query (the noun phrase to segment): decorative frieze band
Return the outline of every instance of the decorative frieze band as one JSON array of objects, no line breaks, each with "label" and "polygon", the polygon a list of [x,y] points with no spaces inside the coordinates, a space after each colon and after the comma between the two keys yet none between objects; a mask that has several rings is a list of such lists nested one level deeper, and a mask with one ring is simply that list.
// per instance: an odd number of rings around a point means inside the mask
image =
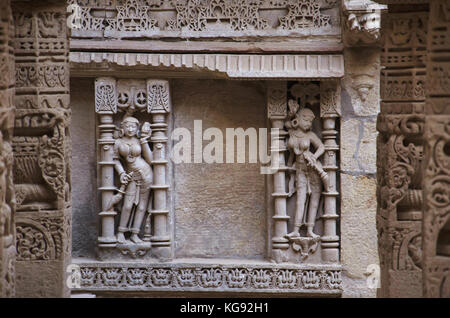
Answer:
[{"label": "decorative frieze band", "polygon": [[341,267],[337,266],[318,266],[314,267],[286,266],[263,264],[212,265],[206,264],[191,264],[143,265],[119,263],[115,264],[84,263],[79,265],[79,271],[73,273],[75,279],[79,277],[80,287],[73,289],[73,292],[80,291],[98,292],[105,291],[135,291],[144,292],[169,291],[173,292],[182,291],[224,292],[281,293],[318,294],[341,295],[342,289]]},{"label": "decorative frieze band", "polygon": [[210,71],[224,74],[230,78],[272,79],[272,78],[283,79],[314,78],[322,79],[331,78],[340,78],[344,76],[344,63],[343,56],[338,54],[332,55],[237,55],[215,54],[152,54],[130,53],[102,53],[80,52],[70,52],[71,69],[75,72],[79,68],[86,72],[86,64],[90,64],[99,72],[99,66],[109,68],[113,66],[144,67],[146,71],[154,69],[161,70],[173,69],[199,71]]},{"label": "decorative frieze band", "polygon": [[107,37],[111,38],[134,37],[150,38],[165,37],[174,38],[223,37],[232,36],[236,37],[251,36],[295,36],[299,33],[311,35],[336,33],[339,27],[339,9],[336,1],[324,0],[283,0],[279,1],[261,0],[222,1],[212,0],[182,0],[160,1],[138,0],[93,1],[79,0],[68,0],[70,14],[69,23],[73,29],[72,36],[78,38]]}]

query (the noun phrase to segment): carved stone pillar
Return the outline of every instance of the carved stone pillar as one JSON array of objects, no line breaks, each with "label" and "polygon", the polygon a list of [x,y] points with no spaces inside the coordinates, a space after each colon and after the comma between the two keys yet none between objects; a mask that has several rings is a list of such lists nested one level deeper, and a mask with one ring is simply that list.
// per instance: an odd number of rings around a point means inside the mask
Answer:
[{"label": "carved stone pillar", "polygon": [[152,117],[152,126],[153,132],[151,140],[153,144],[153,158],[152,163],[154,171],[154,182],[152,187],[154,198],[153,210],[151,212],[154,217],[154,229],[151,241],[154,248],[153,253],[161,257],[170,258],[170,253],[171,237],[169,227],[169,220],[168,195],[169,185],[167,179],[168,160],[167,151],[167,145],[168,115],[171,110],[171,103],[169,82],[165,80],[152,80],[147,80],[147,96],[148,110]]},{"label": "carved stone pillar", "polygon": [[341,260],[347,271],[349,278],[361,286],[356,293],[361,297],[376,297],[376,288],[371,288],[366,284],[367,276],[373,274],[373,270],[378,270],[379,259],[377,248],[377,230],[375,224],[377,207],[376,202],[376,177],[377,173],[376,162],[376,135],[376,119],[380,109],[380,53],[379,46],[382,38],[381,17],[387,7],[370,0],[342,0],[342,27],[344,43],[345,75],[342,81],[342,113],[340,124],[341,155],[340,159],[341,209],[340,217],[341,243]]},{"label": "carved stone pillar", "polygon": [[99,133],[98,143],[99,155],[100,157],[98,162],[100,175],[100,185],[99,189],[101,197],[101,212],[99,213],[101,226],[101,230],[98,242],[100,247],[106,247],[110,246],[114,247],[116,242],[115,229],[115,224],[114,217],[118,214],[113,210],[108,211],[107,207],[114,193],[115,188],[113,179],[114,171],[113,152],[114,140],[113,136],[115,128],[113,121],[113,116],[117,111],[117,101],[116,80],[113,78],[97,78],[95,82],[95,89],[96,93],[95,100],[99,123],[98,127]]},{"label": "carved stone pillar", "polygon": [[422,229],[423,237],[423,284],[425,297],[441,297],[445,298],[450,296],[450,1],[446,0],[430,1],[430,17],[428,25],[427,89],[426,94],[424,138],[424,160],[423,191],[424,209]]},{"label": "carved stone pillar", "polygon": [[286,149],[285,140],[288,132],[284,130],[284,122],[287,116],[287,83],[284,81],[268,82],[267,94],[268,102],[267,106],[268,116],[271,123],[271,167],[273,175],[273,191],[272,196],[276,213],[272,216],[273,222],[272,249],[272,258],[277,261],[281,261],[281,257],[280,250],[285,250],[289,248],[289,241],[285,236],[288,232],[287,226],[289,218],[286,209],[286,199],[288,195],[286,191],[286,178],[285,174],[286,170],[285,153]]},{"label": "carved stone pillar", "polygon": [[10,0],[6,0],[0,4],[0,69],[2,70],[0,80],[0,298],[15,296],[15,261],[16,257],[15,238],[15,226],[14,222],[15,214],[15,202],[13,180],[13,154],[11,145],[14,121],[14,98],[15,70],[13,50],[14,28],[10,4]]},{"label": "carved stone pillar", "polygon": [[66,270],[71,261],[71,190],[70,171],[71,145],[68,128],[70,123],[68,47],[65,2],[40,1],[31,3],[17,1],[12,4],[15,25],[16,83],[16,115],[13,144],[14,156],[14,180],[17,202],[16,230],[17,234],[16,244],[18,253],[16,271],[16,289],[18,297],[60,297],[70,295],[66,279]]},{"label": "carved stone pillar", "polygon": [[323,192],[324,198],[324,214],[322,217],[324,221],[324,232],[321,238],[322,258],[324,262],[339,262],[339,237],[337,234],[337,220],[339,217],[337,213],[337,207],[338,203],[337,198],[339,194],[337,186],[337,178],[338,162],[337,158],[339,154],[339,147],[337,143],[338,128],[336,125],[336,119],[341,115],[340,90],[340,86],[338,82],[334,81],[325,81],[320,83],[320,114],[323,124],[322,139],[324,140],[325,150],[323,166],[323,170],[328,174],[329,184],[329,190]]},{"label": "carved stone pillar", "polygon": [[[407,11],[387,14],[382,26],[385,34],[381,58],[381,111],[378,117],[377,126],[379,133],[377,144],[377,223],[381,273],[381,297],[422,297],[422,215],[423,142],[425,114],[426,60],[427,49],[426,40],[428,17],[427,12],[413,11],[406,6]],[[424,10],[419,6],[419,10]]]}]

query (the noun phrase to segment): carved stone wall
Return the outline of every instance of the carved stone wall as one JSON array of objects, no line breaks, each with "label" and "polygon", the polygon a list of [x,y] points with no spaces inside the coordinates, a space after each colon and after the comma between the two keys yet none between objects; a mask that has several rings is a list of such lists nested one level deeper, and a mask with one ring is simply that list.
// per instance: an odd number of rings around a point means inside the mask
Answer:
[{"label": "carved stone wall", "polygon": [[70,178],[71,162],[71,144],[68,128],[70,124],[69,89],[68,47],[65,3],[43,2],[34,3],[13,2],[13,11],[15,30],[14,48],[16,57],[15,66],[16,93],[15,100],[16,107],[13,144],[14,158],[14,181],[17,203],[16,232],[17,263],[16,268],[17,297],[54,297],[69,296],[69,290],[65,280],[66,267],[71,261],[71,183]]},{"label": "carved stone wall", "polygon": [[423,197],[422,191],[425,107],[426,71],[426,60],[428,17],[428,12],[414,10],[413,6],[407,10],[389,13],[383,23],[384,35],[382,54],[382,64],[384,68],[381,73],[381,112],[378,118],[377,128],[380,134],[378,138],[377,157],[378,205],[377,222],[381,272],[381,297],[422,297],[422,223],[423,215],[422,211]]},{"label": "carved stone wall", "polygon": [[428,27],[427,87],[426,96],[424,132],[424,138],[423,191],[424,209],[422,229],[423,245],[423,289],[425,297],[450,297],[450,104],[450,0],[430,1],[430,17]]},{"label": "carved stone wall", "polygon": [[14,121],[14,98],[15,70],[13,49],[14,31],[14,27],[12,19],[12,13],[9,0],[2,2],[0,6],[0,68],[1,72],[0,83],[0,297],[15,297],[15,260],[16,256],[15,241],[15,226],[14,222],[15,214],[15,203],[13,179],[13,166],[12,137]]}]

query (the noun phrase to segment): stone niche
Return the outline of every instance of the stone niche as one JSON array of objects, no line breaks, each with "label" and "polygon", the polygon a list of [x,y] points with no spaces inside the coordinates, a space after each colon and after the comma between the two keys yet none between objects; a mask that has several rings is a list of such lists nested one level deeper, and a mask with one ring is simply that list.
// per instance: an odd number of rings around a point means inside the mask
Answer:
[{"label": "stone niche", "polygon": [[[113,292],[126,292],[140,294],[190,292],[195,293],[212,292],[234,294],[252,293],[339,296],[342,292],[338,223],[339,207],[338,165],[339,147],[336,139],[340,113],[339,83],[335,80],[286,81],[205,79],[195,78],[145,78],[100,77],[72,79],[73,131],[74,176],[73,253],[80,283],[72,292],[88,292],[101,296]],[[189,141],[185,132],[190,134],[191,142],[181,153],[191,161],[178,163],[172,156],[180,149],[180,143]],[[214,138],[221,142],[213,152],[215,160],[212,164],[203,154]],[[254,130],[259,154],[254,161],[249,145]],[[247,134],[243,149],[238,137],[228,132],[240,128]],[[295,216],[299,209],[306,211],[304,217]],[[306,201],[297,201],[297,195],[305,196]],[[317,205],[316,216],[309,216],[315,211],[310,205]],[[317,158],[304,157],[304,151]],[[227,156],[231,146],[234,157]],[[120,218],[125,213],[130,213],[129,217]]]}]

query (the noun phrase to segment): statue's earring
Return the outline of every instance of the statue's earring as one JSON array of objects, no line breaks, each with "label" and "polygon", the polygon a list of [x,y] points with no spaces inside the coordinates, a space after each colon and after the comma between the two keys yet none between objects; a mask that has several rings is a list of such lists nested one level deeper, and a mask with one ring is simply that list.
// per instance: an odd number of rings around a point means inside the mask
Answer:
[{"label": "statue's earring", "polygon": [[119,130],[119,138],[123,137],[125,134],[124,130],[125,129],[121,128]]},{"label": "statue's earring", "polygon": [[297,118],[295,118],[290,122],[292,123],[292,127],[295,128],[297,128],[299,124],[299,122]]}]

